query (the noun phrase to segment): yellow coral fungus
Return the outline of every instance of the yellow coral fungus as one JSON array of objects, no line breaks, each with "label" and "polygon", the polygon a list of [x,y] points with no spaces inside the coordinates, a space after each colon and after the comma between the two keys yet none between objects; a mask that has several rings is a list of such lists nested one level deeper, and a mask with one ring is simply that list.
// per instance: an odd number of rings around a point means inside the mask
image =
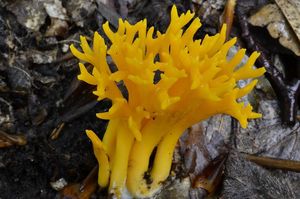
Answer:
[{"label": "yellow coral fungus", "polygon": [[[97,117],[110,120],[102,142],[91,130],[86,133],[92,141],[94,147],[94,151],[99,163],[99,185],[103,187],[109,184],[109,191],[120,197],[128,190],[133,197],[147,197],[152,195],[159,189],[162,182],[168,177],[171,166],[173,152],[177,141],[186,128],[215,114],[224,113],[230,115],[238,120],[243,128],[247,127],[247,120],[253,118],[260,118],[260,114],[253,112],[250,104],[246,105],[242,102],[237,102],[237,99],[249,93],[258,81],[254,80],[242,89],[237,87],[237,80],[259,77],[265,72],[264,68],[254,69],[253,65],[260,53],[256,52],[252,54],[245,65],[235,69],[245,55],[245,50],[239,50],[233,58],[228,61],[227,56],[228,51],[236,42],[235,38],[226,42],[226,24],[222,28],[220,33],[213,36],[206,35],[202,41],[193,39],[194,35],[201,25],[199,18],[193,19],[194,15],[190,11],[179,16],[174,5],[171,12],[171,21],[166,33],[156,32],[155,37],[153,26],[147,31],[146,19],[133,25],[119,19],[119,29],[114,33],[107,23],[102,26],[111,43],[108,50],[103,38],[95,31],[92,49],[85,38],[81,36],[81,45],[83,52],[78,51],[72,44],[71,49],[73,54],[83,62],[87,62],[93,65],[93,70],[89,73],[83,63],[79,64],[81,73],[77,78],[98,87],[94,93],[100,99],[109,98],[112,102],[112,107],[106,113],[98,113]],[[107,54],[111,57],[118,70],[114,72],[111,71],[106,61]],[[128,99],[124,98],[117,85],[120,81],[124,84],[128,92]],[[149,159],[155,148],[156,150],[153,166],[149,169]],[[161,71],[159,82],[154,82],[155,71]],[[193,20],[184,32],[182,28]],[[149,172],[149,178],[146,183],[145,174]]]}]

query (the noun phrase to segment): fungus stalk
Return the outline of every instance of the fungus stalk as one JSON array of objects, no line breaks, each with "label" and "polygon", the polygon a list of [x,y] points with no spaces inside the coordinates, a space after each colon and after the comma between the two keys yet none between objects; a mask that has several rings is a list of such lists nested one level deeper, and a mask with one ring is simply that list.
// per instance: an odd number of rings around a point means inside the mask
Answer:
[{"label": "fungus stalk", "polygon": [[[70,47],[73,54],[84,63],[79,64],[80,72],[79,79],[97,87],[94,93],[101,100],[107,98],[112,101],[112,106],[108,112],[98,113],[96,117],[109,120],[108,126],[102,141],[90,130],[85,131],[93,144],[94,152],[99,164],[99,177],[98,182],[101,187],[108,187],[109,191],[121,199],[127,191],[134,197],[149,197],[156,193],[169,175],[175,146],[182,133],[190,126],[213,115],[222,113],[230,115],[238,120],[243,128],[247,128],[247,119],[262,117],[257,113],[253,112],[250,104],[246,105],[236,100],[248,94],[256,86],[257,80],[253,80],[246,86],[242,88],[237,87],[236,81],[240,80],[259,77],[265,72],[264,68],[254,69],[253,65],[260,53],[254,52],[250,57],[247,63],[237,69],[237,67],[245,55],[245,49],[240,49],[232,59],[227,59],[228,50],[236,43],[236,37],[226,42],[226,24],[222,28],[220,33],[213,36],[206,35],[203,40],[193,40],[194,35],[201,25],[199,18],[193,19],[194,14],[189,11],[179,16],[174,5],[171,11],[171,21],[166,33],[154,32],[154,28],[150,27],[147,32],[147,24],[145,19],[133,25],[119,19],[119,29],[114,33],[106,22],[103,26],[104,32],[111,41],[111,45],[108,49],[103,38],[95,31],[92,49],[84,37],[80,37],[82,52],[78,51],[73,45]],[[118,70],[114,72],[111,71],[106,61],[107,54],[111,57]],[[117,84],[124,84],[128,92],[128,99],[124,98]],[[155,71],[161,71],[160,80],[154,83]],[[156,150],[152,169],[149,165],[150,156]],[[85,67],[84,62],[89,63],[93,66],[91,73]],[[182,28],[191,23],[184,32]]]}]

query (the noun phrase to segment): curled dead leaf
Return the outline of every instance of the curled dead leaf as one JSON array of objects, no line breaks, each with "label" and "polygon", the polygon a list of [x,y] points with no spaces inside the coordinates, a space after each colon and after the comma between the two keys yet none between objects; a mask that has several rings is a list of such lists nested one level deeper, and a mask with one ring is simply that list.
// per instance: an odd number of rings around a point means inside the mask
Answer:
[{"label": "curled dead leaf", "polygon": [[295,33],[299,41],[300,41],[300,20],[299,22],[300,16],[300,1],[298,0],[275,0],[276,3],[282,12],[288,22]]},{"label": "curled dead leaf", "polygon": [[286,20],[285,17],[276,4],[268,4],[264,6],[260,9],[260,10],[251,16],[248,21],[251,25],[255,26],[264,27],[266,26],[269,33],[273,38],[279,39],[280,44],[294,52],[297,56],[300,56],[300,43],[295,33]]}]

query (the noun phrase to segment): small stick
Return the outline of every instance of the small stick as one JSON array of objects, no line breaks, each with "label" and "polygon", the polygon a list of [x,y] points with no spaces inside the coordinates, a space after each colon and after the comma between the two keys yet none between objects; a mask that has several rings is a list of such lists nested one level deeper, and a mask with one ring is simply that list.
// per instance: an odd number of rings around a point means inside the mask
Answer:
[{"label": "small stick", "polygon": [[274,158],[268,157],[264,157],[258,156],[242,153],[242,157],[250,161],[258,164],[259,165],[264,166],[270,168],[286,170],[298,172],[300,172],[300,161],[289,160]]},{"label": "small stick", "polygon": [[54,140],[57,139],[60,134],[60,133],[65,125],[64,121],[63,123],[61,123],[51,132],[50,137],[53,141]]}]

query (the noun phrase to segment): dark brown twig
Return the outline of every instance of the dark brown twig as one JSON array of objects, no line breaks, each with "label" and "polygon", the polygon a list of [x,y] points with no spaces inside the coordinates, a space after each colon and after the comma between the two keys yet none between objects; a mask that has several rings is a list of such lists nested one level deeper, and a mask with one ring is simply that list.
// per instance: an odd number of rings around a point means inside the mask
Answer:
[{"label": "dark brown twig", "polygon": [[288,170],[293,171],[300,172],[300,163],[299,161],[287,160],[275,158],[267,157],[263,157],[247,154],[242,153],[243,158],[263,166],[270,168]]},{"label": "dark brown twig", "polygon": [[236,13],[237,17],[241,30],[242,34],[242,38],[243,38],[248,48],[252,51],[259,51],[261,54],[257,61],[258,66],[264,66],[267,71],[265,75],[268,80],[272,86],[277,96],[281,110],[281,115],[283,123],[291,125],[295,124],[298,105],[297,103],[300,91],[300,80],[295,78],[289,81],[285,78],[284,78],[282,73],[278,71],[278,70],[273,64],[270,58],[270,56],[266,51],[259,43],[255,41],[253,37],[250,33],[249,26],[247,19],[247,15],[250,10],[245,8],[239,0],[236,9]]}]

